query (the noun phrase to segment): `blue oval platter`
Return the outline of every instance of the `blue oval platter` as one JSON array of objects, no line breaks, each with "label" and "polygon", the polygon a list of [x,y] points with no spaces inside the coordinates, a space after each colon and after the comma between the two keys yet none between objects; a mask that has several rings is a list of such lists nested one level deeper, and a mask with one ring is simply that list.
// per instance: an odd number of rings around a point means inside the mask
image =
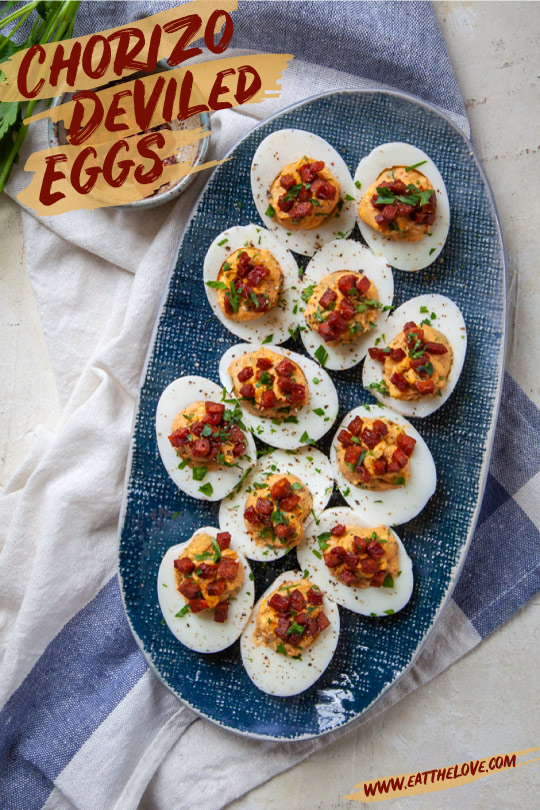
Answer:
[{"label": "blue oval platter", "polygon": [[[256,127],[231,152],[232,159],[214,169],[181,239],[177,260],[169,278],[145,368],[136,415],[120,531],[120,573],[125,607],[133,632],[146,658],[166,685],[201,716],[234,732],[265,739],[298,740],[325,734],[357,719],[410,667],[456,583],[472,535],[484,487],[500,393],[503,366],[506,301],[505,253],[490,189],[470,145],[454,124],[437,110],[407,95],[380,91],[346,91],[316,97],[287,110]],[[450,401],[425,420],[413,419],[433,454],[439,479],[436,492],[419,516],[398,530],[413,562],[415,581],[413,596],[404,611],[384,619],[361,617],[341,608],[341,632],[337,651],[328,669],[310,689],[294,698],[274,698],[256,689],[241,664],[239,641],[223,653],[199,655],[178,642],[162,621],[155,583],[161,558],[169,547],[185,540],[200,526],[217,525],[219,504],[194,500],[177,489],[160,461],[155,434],[156,402],[167,385],[181,375],[199,374],[219,383],[218,361],[225,350],[239,341],[213,315],[203,288],[202,269],[206,250],[216,235],[230,226],[260,222],[250,191],[250,164],[258,143],[272,131],[284,128],[299,128],[321,135],[340,152],[353,175],[359,160],[379,144],[395,140],[408,142],[425,151],[434,161],[445,180],[451,207],[451,226],[446,244],[435,264],[414,274],[394,270],[396,306],[421,293],[438,292],[454,300],[462,310],[468,328],[468,349],[464,370]],[[376,401],[362,386],[362,364],[346,372],[329,372],[339,393],[340,411],[336,426],[351,408]],[[295,552],[269,564],[252,563],[256,599],[279,573],[296,566]],[[328,453],[334,429],[318,445]],[[291,340],[285,345],[305,355],[301,342]],[[330,505],[345,504],[336,492]],[[349,238],[362,241],[356,228]],[[296,257],[303,267],[307,259]]]}]

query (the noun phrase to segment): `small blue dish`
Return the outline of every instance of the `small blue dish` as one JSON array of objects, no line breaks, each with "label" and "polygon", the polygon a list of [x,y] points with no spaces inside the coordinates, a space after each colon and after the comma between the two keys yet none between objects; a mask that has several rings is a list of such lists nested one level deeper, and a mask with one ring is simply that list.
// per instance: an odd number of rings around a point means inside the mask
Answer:
[{"label": "small blue dish", "polygon": [[[231,152],[232,159],[215,169],[181,238],[176,264],[171,272],[149,351],[136,414],[120,530],[120,573],[125,607],[133,632],[146,658],[164,683],[201,716],[233,732],[264,739],[299,740],[326,734],[356,720],[383,695],[412,664],[455,585],[472,536],[484,488],[501,388],[505,344],[506,276],[504,248],[492,195],[479,162],[464,135],[438,110],[410,96],[393,92],[364,90],[330,93],[306,101],[257,126]],[[469,348],[463,372],[449,404],[417,424],[433,455],[438,471],[438,489],[422,513],[399,532],[413,562],[415,585],[411,601],[402,612],[384,619],[362,617],[341,609],[341,637],[331,666],[313,687],[295,698],[275,698],[256,690],[242,667],[238,642],[222,654],[201,656],[179,644],[163,623],[156,592],[156,574],[166,548],[187,538],[201,525],[217,525],[218,505],[194,501],[179,491],[168,477],[157,453],[154,419],[158,397],[171,380],[194,371],[218,382],[218,358],[235,340],[213,315],[203,289],[201,270],[208,245],[219,232],[233,225],[258,221],[249,184],[250,163],[258,143],[272,131],[291,126],[311,131],[327,139],[343,156],[351,171],[376,145],[394,140],[412,142],[432,157],[445,179],[451,206],[451,226],[446,244],[437,262],[419,273],[395,273],[396,305],[423,292],[440,292],[457,302],[467,323]],[[361,384],[361,366],[341,373],[331,373],[340,398],[340,418],[357,404],[375,402]],[[257,598],[280,572],[295,566],[293,553],[269,565],[253,563]],[[319,444],[327,453],[332,435]],[[335,495],[331,504],[340,504],[340,496]],[[361,241],[357,229],[351,237]]]}]

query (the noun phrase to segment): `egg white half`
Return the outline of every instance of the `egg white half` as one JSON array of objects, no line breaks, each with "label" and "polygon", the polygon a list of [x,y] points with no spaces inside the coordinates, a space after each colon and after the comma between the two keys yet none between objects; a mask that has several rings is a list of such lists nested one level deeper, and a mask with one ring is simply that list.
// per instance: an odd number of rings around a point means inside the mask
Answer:
[{"label": "egg white half", "polygon": [[[306,269],[305,274],[302,278],[302,290],[312,284],[318,284],[324,276],[337,271],[350,271],[363,273],[376,285],[380,302],[385,306],[390,306],[393,300],[394,288],[392,271],[385,259],[375,256],[368,248],[351,240],[336,240],[329,243],[313,256]],[[345,370],[358,364],[366,354],[369,346],[373,344],[373,340],[384,332],[388,312],[380,310],[374,328],[356,341],[332,347],[317,334],[307,327],[300,333],[304,346],[312,358],[321,345],[329,355],[324,368],[335,370]],[[297,301],[300,311],[305,309],[305,302],[299,295]]]},{"label": "egg white half", "polygon": [[[172,381],[163,392],[159,400],[156,412],[156,430],[158,449],[167,472],[178,488],[190,496],[200,500],[216,501],[226,496],[238,483],[246,471],[256,463],[256,449],[249,430],[245,431],[247,447],[244,457],[238,458],[238,466],[209,470],[202,481],[194,481],[192,468],[187,464],[182,470],[178,466],[182,460],[176,453],[168,438],[171,433],[173,421],[178,412],[196,402],[205,400],[221,402],[222,388],[206,378],[195,376],[185,376]],[[200,491],[200,487],[208,483],[211,484],[213,492],[208,495]],[[205,466],[202,458],[198,466]]]},{"label": "egg white half", "polygon": [[[203,276],[205,291],[209,302],[215,315],[229,331],[245,340],[262,343],[264,339],[270,337],[271,342],[279,344],[284,342],[290,337],[289,330],[294,328],[298,317],[293,314],[293,300],[298,292],[294,289],[298,284],[298,267],[292,255],[277,238],[266,229],[252,224],[244,226],[234,226],[219,234],[210,245],[204,261]],[[251,246],[269,251],[279,264],[284,276],[280,298],[282,305],[277,305],[257,319],[244,322],[236,322],[226,317],[219,306],[217,298],[217,289],[208,287],[207,282],[217,280],[220,268],[232,253],[247,244]]]},{"label": "egg white half", "polygon": [[[325,595],[323,599],[324,612],[330,622],[330,626],[325,629],[314,643],[301,653],[301,660],[292,658],[277,652],[264,644],[256,645],[253,639],[257,613],[262,600],[269,595],[285,582],[302,579],[302,571],[287,571],[279,576],[264,593],[255,606],[250,619],[241,636],[241,652],[243,664],[250,678],[257,688],[271,695],[287,697],[301,693],[314,684],[330,664],[338,643],[340,622],[338,606]],[[324,589],[317,580],[310,577],[310,581]]]},{"label": "egg white half", "polygon": [[[405,523],[420,513],[435,491],[437,481],[436,470],[432,455],[425,442],[410,422],[390,409],[379,405],[361,405],[348,413],[339,427],[333,440],[330,452],[330,456],[339,490],[350,507],[358,511],[363,517],[368,526],[388,525]],[[403,428],[405,432],[417,441],[410,460],[410,476],[405,485],[398,488],[379,491],[362,489],[349,482],[338,469],[337,460],[337,436],[357,415],[365,419],[387,419]]]},{"label": "egg white half", "polygon": [[159,568],[157,580],[158,600],[165,622],[175,637],[188,648],[201,653],[214,653],[226,649],[238,638],[250,617],[254,602],[254,582],[250,579],[251,567],[232,540],[230,547],[237,552],[240,561],[244,568],[244,580],[241,588],[230,600],[227,620],[223,623],[214,622],[214,609],[195,614],[190,612],[177,616],[188,603],[177,590],[174,572],[174,560],[178,558],[196,535],[206,533],[215,538],[220,529],[205,526],[195,532],[189,540],[169,548],[163,558]]},{"label": "egg white half", "polygon": [[[331,378],[319,365],[302,355],[275,345],[262,346],[244,343],[236,345],[227,350],[220,360],[219,369],[220,380],[228,392],[233,390],[232,380],[227,370],[233,360],[246,354],[264,348],[288,358],[302,369],[306,377],[309,393],[309,405],[295,414],[298,420],[298,424],[282,422],[280,426],[273,423],[271,419],[253,415],[244,409],[244,422],[257,437],[274,447],[290,449],[318,440],[328,432],[337,418],[339,406],[337,392]],[[315,410],[322,410],[322,415],[315,414]],[[301,439],[305,432],[307,436],[303,443]]]},{"label": "egg white half", "polygon": [[408,556],[401,540],[393,529],[391,530],[397,541],[399,548],[399,574],[394,580],[394,588],[379,587],[357,588],[347,586],[331,575],[323,557],[317,541],[317,536],[332,529],[336,524],[356,525],[362,528],[371,528],[362,514],[347,507],[336,507],[325,511],[320,515],[318,524],[314,528],[309,536],[305,536],[297,549],[298,560],[301,567],[309,569],[320,584],[322,588],[334,601],[353,612],[368,616],[380,616],[391,615],[402,609],[410,600],[414,583],[411,558]]},{"label": "egg white half", "polygon": [[436,218],[429,231],[432,235],[426,236],[419,242],[396,241],[386,238],[372,228],[357,215],[357,221],[363,238],[376,255],[384,256],[393,267],[407,271],[416,271],[426,267],[434,262],[444,247],[450,225],[450,208],[445,183],[437,167],[425,152],[411,144],[399,142],[393,142],[379,145],[368,155],[361,160],[354,177],[355,184],[361,183],[361,188],[355,187],[356,209],[368,188],[384,170],[396,166],[412,166],[427,159],[425,164],[418,167],[418,171],[425,175],[431,183],[437,194]]},{"label": "egg white half", "polygon": [[[374,387],[369,391],[381,402],[404,416],[425,417],[430,415],[444,404],[453,392],[462,371],[467,348],[467,333],[464,319],[458,307],[451,299],[439,294],[424,294],[409,300],[395,310],[388,319],[384,332],[385,339],[378,345],[382,348],[390,342],[401,332],[408,321],[414,321],[421,326],[421,320],[430,319],[430,325],[442,333],[447,339],[453,351],[453,360],[446,385],[441,394],[414,401],[404,401],[383,394]],[[363,386],[368,389],[371,384],[381,382],[383,364],[373,359],[368,355],[365,361],[363,371]],[[433,313],[436,317],[431,319]]]},{"label": "egg white half", "polygon": [[[316,447],[306,446],[293,451],[275,450],[259,459],[255,467],[243,482],[240,490],[232,493],[221,502],[219,520],[222,531],[228,531],[235,540],[235,546],[249,559],[265,562],[280,558],[289,552],[290,547],[274,548],[270,546],[260,546],[253,541],[245,526],[244,515],[248,495],[255,482],[263,483],[268,476],[273,474],[294,475],[308,488],[313,500],[313,510],[316,516],[323,511],[332,494],[334,486],[334,475],[332,466],[328,458]],[[309,516],[304,525],[306,533],[314,520]]]},{"label": "egg white half", "polygon": [[[309,256],[333,239],[340,238],[340,233],[347,236],[354,227],[355,219],[354,185],[348,168],[343,159],[331,145],[321,137],[307,131],[296,129],[286,129],[273,132],[260,143],[254,155],[251,167],[251,186],[254,202],[265,226],[270,230],[289,248],[297,253]],[[320,228],[312,229],[288,231],[266,213],[269,203],[268,193],[273,182],[285,166],[298,160],[304,155],[324,162],[327,169],[333,174],[340,184],[340,195],[343,205],[340,212],[337,211],[324,221]],[[346,199],[346,195],[353,199]]]}]

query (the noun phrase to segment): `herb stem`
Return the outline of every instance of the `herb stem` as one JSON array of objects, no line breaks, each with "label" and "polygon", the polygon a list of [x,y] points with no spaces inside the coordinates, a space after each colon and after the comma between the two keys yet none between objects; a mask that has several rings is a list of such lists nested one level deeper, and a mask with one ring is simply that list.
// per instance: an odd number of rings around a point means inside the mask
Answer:
[{"label": "herb stem", "polygon": [[26,12],[28,8],[30,12],[39,5],[39,0],[34,0],[34,1],[13,12],[5,18],[0,20],[0,30],[11,22],[19,17]]}]

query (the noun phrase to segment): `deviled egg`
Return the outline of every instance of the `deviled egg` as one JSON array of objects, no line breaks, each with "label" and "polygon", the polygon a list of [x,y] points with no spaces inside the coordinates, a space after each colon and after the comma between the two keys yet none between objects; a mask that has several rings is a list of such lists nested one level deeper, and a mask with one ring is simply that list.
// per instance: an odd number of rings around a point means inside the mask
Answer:
[{"label": "deviled egg", "polygon": [[242,421],[243,414],[239,407],[230,406],[222,402],[222,389],[208,379],[196,376],[185,376],[175,380],[165,389],[159,400],[156,413],[156,429],[158,448],[167,472],[178,487],[192,497],[212,501],[219,500],[233,490],[247,470],[256,463],[256,449],[252,437]]},{"label": "deviled egg", "polygon": [[351,240],[336,240],[329,243],[313,256],[302,278],[302,292],[296,303],[304,316],[307,328],[301,331],[301,337],[307,351],[326,368],[337,370],[349,369],[361,361],[375,338],[382,334],[392,304],[394,287],[391,269],[385,260],[373,255],[369,249]]},{"label": "deviled egg", "polygon": [[251,169],[251,185],[254,202],[265,225],[292,250],[303,255],[311,255],[329,241],[347,236],[355,225],[354,187],[350,173],[343,159],[327,141],[312,133],[296,129],[285,129],[273,132],[260,143],[253,158]]},{"label": "deviled egg", "polygon": [[311,360],[301,355],[278,346],[265,345],[237,344],[226,351],[220,361],[219,374],[223,385],[239,402],[244,413],[244,421],[254,434],[272,446],[289,449],[316,442],[331,428],[338,414],[338,399],[336,390],[328,374]]},{"label": "deviled egg", "polygon": [[362,159],[355,174],[358,222],[363,237],[375,254],[384,256],[392,266],[401,270],[415,271],[430,265],[439,255],[446,241],[450,220],[450,210],[446,188],[442,176],[429,156],[413,145],[399,142],[392,142],[378,146],[368,155]]},{"label": "deviled egg", "polygon": [[219,520],[221,528],[231,533],[235,539],[235,545],[249,560],[268,561],[282,557],[299,544],[311,523],[324,509],[332,494],[334,486],[333,470],[328,458],[315,447],[307,446],[293,451],[275,450],[259,459],[255,467],[238,487],[221,502]]},{"label": "deviled egg", "polygon": [[298,267],[292,255],[276,237],[264,228],[251,224],[244,226],[234,226],[216,236],[209,248],[205,258],[203,276],[206,294],[215,315],[230,331],[245,340],[261,343],[265,341],[280,344],[288,339],[297,319],[293,311],[293,298],[297,296]]},{"label": "deviled egg", "polygon": [[340,622],[337,605],[329,599],[310,576],[303,578],[300,571],[287,571],[279,576],[258,601],[241,638],[241,651],[243,664],[252,682],[260,689],[268,694],[285,697],[299,694],[312,686],[329,665],[336,649],[339,636]]},{"label": "deviled egg", "polygon": [[309,568],[316,579],[334,601],[353,612],[368,616],[378,616],[391,615],[402,609],[409,601],[413,588],[412,563],[400,539],[393,529],[386,526],[374,526],[367,522],[364,515],[347,507],[339,507],[326,510],[320,515],[318,524],[297,549],[298,560],[302,568]]},{"label": "deviled egg", "polygon": [[425,442],[409,422],[388,408],[361,405],[347,414],[333,440],[330,453],[338,487],[349,506],[359,510],[369,524],[374,526],[404,523],[416,516],[424,507],[436,489],[436,470],[432,456]]},{"label": "deviled egg", "polygon": [[375,343],[369,350],[363,369],[363,383],[380,402],[390,405],[396,411],[407,416],[426,417],[444,404],[454,390],[463,368],[467,345],[467,333],[463,317],[455,302],[440,294],[424,294],[409,300],[393,312],[387,322],[383,336],[376,338]]},{"label": "deviled egg", "polygon": [[243,556],[231,543],[231,535],[211,527],[202,527],[187,541],[169,548],[160,564],[157,583],[159,604],[168,627],[178,640],[196,652],[211,653],[226,649],[239,637],[250,616],[254,601],[254,585],[250,578],[251,568]]}]

